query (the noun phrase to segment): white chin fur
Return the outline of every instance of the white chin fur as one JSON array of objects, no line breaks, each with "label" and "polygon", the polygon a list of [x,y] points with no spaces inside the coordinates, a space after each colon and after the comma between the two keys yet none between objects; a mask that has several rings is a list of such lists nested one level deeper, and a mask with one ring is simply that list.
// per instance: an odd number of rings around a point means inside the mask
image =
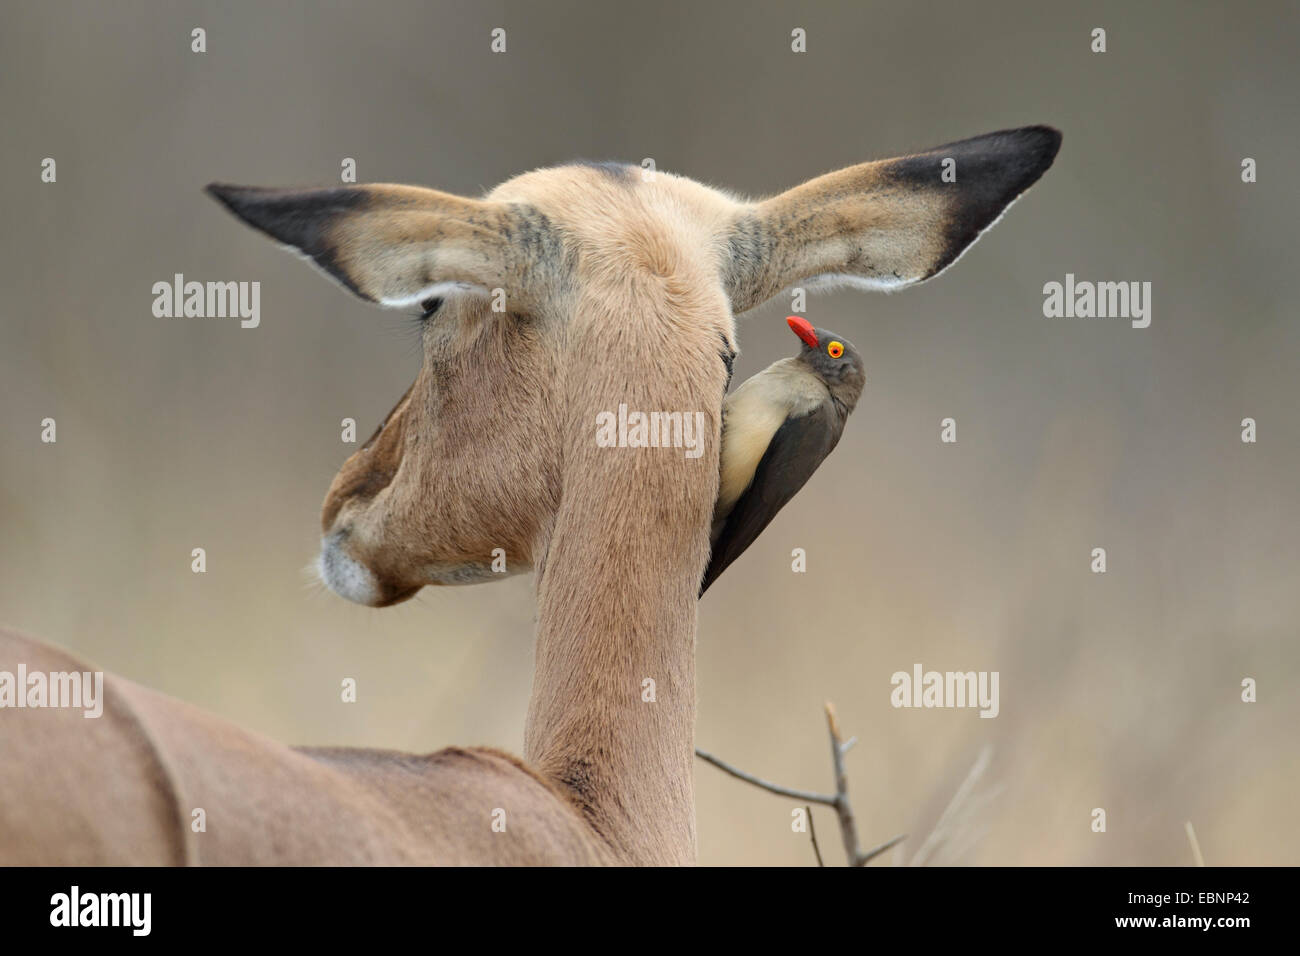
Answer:
[{"label": "white chin fur", "polygon": [[370,570],[345,553],[337,535],[323,538],[317,562],[317,572],[322,582],[336,595],[359,604],[371,606],[378,600],[379,590],[375,577]]}]

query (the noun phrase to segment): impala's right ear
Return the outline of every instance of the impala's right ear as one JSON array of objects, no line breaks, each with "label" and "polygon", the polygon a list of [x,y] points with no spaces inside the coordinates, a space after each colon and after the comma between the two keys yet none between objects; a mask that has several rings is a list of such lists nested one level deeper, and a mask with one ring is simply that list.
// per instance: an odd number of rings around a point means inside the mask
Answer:
[{"label": "impala's right ear", "polygon": [[888,292],[929,279],[955,261],[1004,211],[1050,167],[1061,143],[1061,133],[1043,125],[986,134],[904,157],[869,162],[832,172],[757,204],[744,207],[730,229],[726,283],[735,313],[744,312],[797,282],[812,287],[841,284]]},{"label": "impala's right ear", "polygon": [[323,189],[281,189],[213,184],[206,191],[246,223],[305,256],[361,298],[389,307],[406,307],[435,298],[456,287],[504,288],[513,302],[527,303],[537,290],[531,289],[550,244],[546,220],[523,207],[489,201],[467,199],[429,189],[397,185],[362,185]]}]

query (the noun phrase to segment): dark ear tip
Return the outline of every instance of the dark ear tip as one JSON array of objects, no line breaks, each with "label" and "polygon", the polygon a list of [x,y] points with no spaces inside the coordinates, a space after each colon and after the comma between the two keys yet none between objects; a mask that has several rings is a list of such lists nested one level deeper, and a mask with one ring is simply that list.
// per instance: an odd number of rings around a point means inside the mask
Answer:
[{"label": "dark ear tip", "polygon": [[1033,125],[989,134],[980,145],[980,152],[984,153],[1000,171],[994,178],[1001,183],[1006,194],[1002,201],[1013,199],[1038,180],[1052,166],[1063,140],[1060,130],[1044,125]]},{"label": "dark ear tip", "polygon": [[254,187],[241,186],[214,182],[204,187],[204,192],[233,212],[238,214],[249,193],[255,191]]},{"label": "dark ear tip", "polygon": [[1025,146],[1035,153],[1037,157],[1045,164],[1050,165],[1059,151],[1063,138],[1062,132],[1052,127],[1044,125],[1034,125],[1015,131],[1024,142]]}]

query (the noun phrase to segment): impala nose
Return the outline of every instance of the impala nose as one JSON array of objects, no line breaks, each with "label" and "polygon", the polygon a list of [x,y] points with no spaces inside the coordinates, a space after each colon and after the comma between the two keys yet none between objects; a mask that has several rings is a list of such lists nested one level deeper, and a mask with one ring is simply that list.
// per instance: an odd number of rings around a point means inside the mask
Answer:
[{"label": "impala nose", "polygon": [[319,578],[333,593],[350,601],[370,607],[385,607],[405,601],[417,593],[423,585],[417,584],[413,586],[394,581],[388,581],[366,564],[349,553],[347,546],[350,536],[349,530],[345,528],[323,536],[316,566]]},{"label": "impala nose", "polygon": [[317,562],[317,569],[320,579],[332,592],[350,601],[369,606],[377,606],[380,602],[380,590],[376,577],[366,566],[352,558],[342,546],[347,536],[346,532],[335,532],[322,538],[321,547]]}]

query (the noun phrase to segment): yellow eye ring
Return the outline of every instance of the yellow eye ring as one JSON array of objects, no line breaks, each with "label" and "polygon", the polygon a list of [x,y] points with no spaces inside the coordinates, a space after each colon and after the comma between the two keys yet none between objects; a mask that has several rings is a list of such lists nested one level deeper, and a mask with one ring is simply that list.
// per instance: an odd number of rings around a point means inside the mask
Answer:
[{"label": "yellow eye ring", "polygon": [[827,351],[830,357],[837,359],[842,356],[844,349],[843,344],[838,341],[832,341],[828,344]]}]

